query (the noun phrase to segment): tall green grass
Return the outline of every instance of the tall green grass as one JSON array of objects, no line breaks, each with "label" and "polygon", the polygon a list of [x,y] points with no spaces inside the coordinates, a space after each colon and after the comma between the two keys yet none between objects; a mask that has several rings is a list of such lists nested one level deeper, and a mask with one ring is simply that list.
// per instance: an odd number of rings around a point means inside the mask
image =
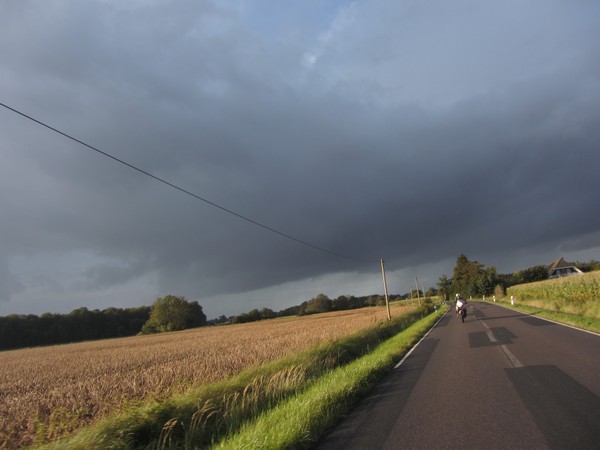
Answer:
[{"label": "tall green grass", "polygon": [[294,449],[309,448],[331,427],[367,392],[379,381],[435,322],[446,309],[431,314],[404,331],[383,343],[372,352],[342,367],[337,368],[327,373],[308,388],[260,415],[257,420],[245,424],[239,432],[229,436],[214,447],[220,449]]},{"label": "tall green grass", "polygon": [[245,371],[230,380],[205,386],[159,402],[153,402],[116,417],[108,418],[96,425],[84,430],[70,438],[57,442],[46,447],[52,449],[99,449],[176,448],[203,448],[229,435],[233,435],[247,423],[294,395],[304,391],[325,374],[337,367],[347,364],[368,353],[382,342],[402,331],[429,313],[430,303],[419,311],[381,323],[338,341],[325,343],[305,352],[256,368]]}]

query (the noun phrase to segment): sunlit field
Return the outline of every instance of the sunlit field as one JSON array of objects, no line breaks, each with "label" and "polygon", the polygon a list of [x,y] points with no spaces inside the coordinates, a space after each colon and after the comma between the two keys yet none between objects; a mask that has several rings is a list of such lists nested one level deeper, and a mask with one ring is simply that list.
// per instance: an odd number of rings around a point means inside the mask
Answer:
[{"label": "sunlit field", "polygon": [[519,303],[523,303],[529,306],[559,312],[593,318],[600,319],[600,270],[589,273],[525,284],[512,286],[507,290],[507,295],[512,295],[516,297]]},{"label": "sunlit field", "polygon": [[[149,399],[160,399],[177,392],[228,378],[247,368],[269,362],[311,347],[318,343],[337,339],[386,319],[387,313],[383,306],[309,316],[284,318],[245,324],[201,328],[187,331],[21,350],[0,352],[0,448],[11,448],[27,445],[35,441],[36,433],[43,433],[47,437],[56,438],[95,421],[109,413],[120,411]],[[411,306],[392,305],[392,315],[406,314],[415,308]]]}]

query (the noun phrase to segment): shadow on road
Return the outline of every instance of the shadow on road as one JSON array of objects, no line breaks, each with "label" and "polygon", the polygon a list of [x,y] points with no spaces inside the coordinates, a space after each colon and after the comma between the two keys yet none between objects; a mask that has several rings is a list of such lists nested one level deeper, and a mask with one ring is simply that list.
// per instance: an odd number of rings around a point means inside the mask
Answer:
[{"label": "shadow on road", "polygon": [[338,426],[328,435],[318,442],[314,449],[375,449],[380,447],[388,436],[410,395],[422,372],[439,342],[437,339],[425,338],[407,361],[401,366],[395,369],[364,398]]},{"label": "shadow on road", "polygon": [[505,372],[542,433],[543,433],[551,448],[562,449],[598,449],[600,444],[600,427],[597,420],[600,415],[600,400],[597,396],[557,367],[552,365],[544,365],[519,368],[506,368]]},{"label": "shadow on road", "polygon": [[451,315],[448,313],[440,319],[436,326],[437,327],[443,327],[447,326],[451,318]]},{"label": "shadow on road", "polygon": [[484,321],[489,321],[502,319],[513,318],[521,318],[524,316],[521,314],[513,314],[511,315],[506,315],[502,316],[490,317],[484,315],[480,317],[477,317]]},{"label": "shadow on road", "polygon": [[471,348],[484,347],[490,347],[502,345],[509,345],[513,343],[513,339],[517,339],[518,337],[505,327],[496,327],[490,329],[497,342],[492,342],[486,332],[475,332],[469,333],[469,345]]},{"label": "shadow on road", "polygon": [[548,321],[533,317],[522,317],[518,319],[529,325],[534,326],[554,326],[557,325],[553,323]]}]

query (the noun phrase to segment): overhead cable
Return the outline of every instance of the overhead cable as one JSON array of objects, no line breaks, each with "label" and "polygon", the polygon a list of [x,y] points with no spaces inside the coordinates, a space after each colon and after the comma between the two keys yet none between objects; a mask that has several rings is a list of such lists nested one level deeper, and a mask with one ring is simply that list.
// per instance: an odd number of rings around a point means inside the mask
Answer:
[{"label": "overhead cable", "polygon": [[365,262],[372,262],[367,260],[333,251],[298,238],[257,221],[211,201],[147,171],[116,157],[89,144],[28,115],[1,102],[1,106],[44,127],[69,139],[112,160],[168,186],[227,213],[236,217],[280,236],[316,250],[338,257],[351,260]]}]

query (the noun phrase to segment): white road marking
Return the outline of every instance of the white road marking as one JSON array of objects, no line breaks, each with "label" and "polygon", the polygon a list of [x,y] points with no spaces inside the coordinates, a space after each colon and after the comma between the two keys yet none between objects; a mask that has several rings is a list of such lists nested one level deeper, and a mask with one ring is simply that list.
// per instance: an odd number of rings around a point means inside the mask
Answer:
[{"label": "white road marking", "polygon": [[[513,367],[518,368],[523,367],[523,365],[510,351],[504,344],[501,344],[500,347],[506,357]],[[486,331],[485,331],[488,337],[492,343],[497,343],[498,341],[493,334],[493,333],[487,324],[478,318],[477,320],[485,327]]]},{"label": "white road marking", "polygon": [[523,367],[523,365],[508,349],[503,343],[500,347],[503,351],[505,355],[514,368],[519,368]]},{"label": "white road marking", "polygon": [[480,321],[480,322],[486,329],[486,331],[485,331],[489,339],[492,343],[496,343],[498,342],[488,325],[485,323]]}]

